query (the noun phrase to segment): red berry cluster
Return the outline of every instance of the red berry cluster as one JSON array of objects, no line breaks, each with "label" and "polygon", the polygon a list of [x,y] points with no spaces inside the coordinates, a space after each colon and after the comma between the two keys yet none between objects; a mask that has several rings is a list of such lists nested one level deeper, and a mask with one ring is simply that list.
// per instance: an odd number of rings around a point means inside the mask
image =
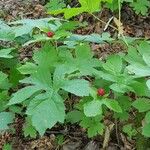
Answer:
[{"label": "red berry cluster", "polygon": [[105,90],[103,88],[99,88],[97,91],[97,94],[100,96],[104,96],[105,94]]},{"label": "red berry cluster", "polygon": [[54,35],[54,33],[50,31],[48,32],[47,33],[47,37],[48,37],[52,38]]}]

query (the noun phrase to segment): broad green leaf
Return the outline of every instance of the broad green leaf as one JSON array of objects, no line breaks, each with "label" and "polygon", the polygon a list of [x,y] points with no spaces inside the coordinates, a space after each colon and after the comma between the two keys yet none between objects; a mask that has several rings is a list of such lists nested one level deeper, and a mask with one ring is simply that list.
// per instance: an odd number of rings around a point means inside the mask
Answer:
[{"label": "broad green leaf", "polygon": [[8,129],[8,125],[14,122],[13,121],[13,120],[15,116],[13,113],[9,112],[1,112],[0,115],[0,131],[7,130]]},{"label": "broad green leaf", "polygon": [[101,35],[99,34],[84,35],[73,34],[69,37],[68,38],[67,40],[71,42],[71,41],[75,41],[80,42],[81,41],[82,42],[86,41],[86,42],[101,43],[105,43],[107,40],[109,42],[115,40],[111,38],[109,33],[105,32]]},{"label": "broad green leaf", "polygon": [[149,98],[150,94],[150,91],[148,87],[147,88],[145,79],[139,79],[141,80],[135,81],[129,85],[133,88],[134,92],[135,90],[136,95],[141,96],[148,96]]},{"label": "broad green leaf", "polygon": [[138,133],[137,132],[132,126],[132,124],[128,124],[124,126],[123,127],[123,132],[127,134],[131,140],[132,136],[134,136]]},{"label": "broad green leaf", "polygon": [[50,30],[56,31],[59,27],[62,24],[57,25],[59,24],[55,23],[57,24],[51,23],[48,22],[53,21],[55,22],[57,20],[58,23],[58,19],[52,18],[52,17],[50,18],[34,19],[24,19],[16,21],[9,23],[9,24],[14,26],[12,28],[15,33],[15,37],[17,37],[27,34],[32,34],[32,30],[36,28],[40,29],[41,31]]},{"label": "broad green leaf", "polygon": [[79,0],[80,4],[81,2],[82,7],[85,7],[86,8],[88,12],[92,12],[100,10],[100,4],[101,0]]},{"label": "broad green leaf", "polygon": [[90,13],[95,12],[100,10],[100,2],[103,0],[79,0],[79,1],[81,5],[81,7],[73,8],[69,8],[54,10],[48,12],[48,13],[58,15],[56,14],[63,13],[64,13],[65,18],[68,19],[79,14],[83,12],[88,12]]},{"label": "broad green leaf", "polygon": [[124,110],[129,110],[131,107],[132,102],[131,101],[129,97],[127,96],[119,96],[117,99],[117,100],[119,104],[122,109],[122,110],[126,111]]},{"label": "broad green leaf", "polygon": [[150,6],[150,2],[147,0],[142,0],[144,1],[138,0],[137,0],[130,4],[131,8],[132,6],[133,8],[137,14],[147,15],[148,14],[148,10]]},{"label": "broad green leaf", "polygon": [[125,60],[131,64],[134,64],[135,62],[139,62],[140,64],[145,65],[145,64],[142,58],[141,59],[141,55],[140,55],[135,47],[129,46],[128,50],[128,54],[124,57]]},{"label": "broad green leaf", "polygon": [[72,93],[78,96],[88,96],[90,92],[90,86],[88,81],[81,79],[76,79],[72,80],[65,80],[62,84],[61,88],[68,92]]},{"label": "broad green leaf", "polygon": [[119,84],[115,83],[111,85],[110,86],[110,90],[111,88],[114,92],[115,91],[119,93],[123,93],[131,91],[134,91],[133,88],[124,84]]},{"label": "broad green leaf", "polygon": [[18,68],[19,72],[21,72],[21,74],[32,74],[36,72],[37,68],[37,67],[34,63],[26,62],[26,64],[21,66],[21,67]]},{"label": "broad green leaf", "polygon": [[100,101],[98,100],[94,100],[85,104],[84,105],[84,114],[88,117],[92,117],[102,114],[102,104],[104,104]]},{"label": "broad green leaf", "polygon": [[75,111],[72,111],[68,113],[67,113],[66,117],[66,121],[69,122],[71,122],[73,125],[73,123],[77,123],[77,122],[81,121],[81,120],[83,117],[83,113],[77,110],[73,110]]},{"label": "broad green leaf", "polygon": [[147,124],[146,123],[142,129],[142,134],[147,137],[150,137],[150,123]]},{"label": "broad green leaf", "polygon": [[33,39],[28,41],[23,44],[23,47],[27,46],[33,43],[41,42],[46,41],[50,41],[54,39],[50,38],[43,34],[39,34],[37,35],[33,35]]},{"label": "broad green leaf", "polygon": [[47,68],[54,67],[58,60],[57,53],[57,52],[54,46],[52,46],[48,41],[39,51],[34,53],[33,60],[40,66],[47,69]]},{"label": "broad green leaf", "polygon": [[8,106],[7,105],[9,97],[8,91],[6,90],[7,91],[3,90],[5,91],[0,92],[0,112],[6,110]]},{"label": "broad green leaf", "polygon": [[99,78],[101,78],[107,81],[116,82],[116,77],[110,74],[106,73],[102,71],[94,70],[94,75]]},{"label": "broad green leaf", "polygon": [[112,55],[108,57],[106,63],[103,64],[103,68],[109,72],[113,74],[120,73],[122,70],[122,60],[120,56],[116,55]]},{"label": "broad green leaf", "polygon": [[91,50],[89,45],[87,45],[83,44],[85,45],[80,45],[76,47],[75,54],[76,52],[76,57],[79,59],[85,59],[86,58],[87,59],[91,59],[93,56],[93,54]]},{"label": "broad green leaf", "polygon": [[41,90],[41,88],[36,86],[28,86],[26,87],[21,89],[15,93],[13,95],[8,104],[9,105],[11,105],[23,102],[24,101],[31,97],[33,94]]},{"label": "broad green leaf", "polygon": [[32,138],[36,138],[37,134],[37,133],[35,129],[32,125],[31,119],[32,118],[28,117],[27,116],[26,121],[23,127],[24,135],[25,137],[30,136]]},{"label": "broad green leaf", "polygon": [[132,106],[136,108],[136,110],[137,108],[139,112],[145,112],[149,110],[150,110],[150,100],[145,98],[140,98],[136,100],[132,103]]},{"label": "broad green leaf", "polygon": [[88,137],[90,138],[99,134],[102,135],[103,134],[104,126],[100,121],[101,121],[102,117],[103,116],[99,116],[95,117],[83,117],[82,121],[80,122],[80,126],[86,129],[87,129],[88,133]]},{"label": "broad green leaf", "polygon": [[94,58],[92,58],[92,54],[93,56],[92,52],[90,52],[89,46],[85,44],[84,45],[80,45],[75,48],[75,54],[76,54],[74,59],[68,59],[70,60],[66,61],[66,65],[67,64],[72,68],[76,68],[78,72],[79,76],[92,75],[94,72],[96,67],[100,67],[101,65],[101,61]]},{"label": "broad green leaf", "polygon": [[0,71],[0,89],[8,90],[11,86],[10,82],[9,84],[8,76],[4,73]]},{"label": "broad green leaf", "polygon": [[149,79],[146,83],[150,91],[150,81]]},{"label": "broad green leaf", "polygon": [[51,128],[58,122],[64,123],[63,122],[65,118],[65,107],[62,99],[57,93],[53,93],[50,98],[50,95],[46,95],[49,96],[47,98],[45,97],[47,96],[42,94],[37,97],[36,97],[31,101],[29,105],[26,113],[31,116],[32,124],[40,134],[41,135],[43,135],[47,128]]},{"label": "broad green leaf", "polygon": [[140,54],[142,55],[146,54],[150,54],[150,44],[148,42],[144,41],[143,41],[141,42],[140,43],[140,44],[137,48]]},{"label": "broad green leaf", "polygon": [[46,5],[46,7],[48,10],[49,11],[61,9],[65,7],[66,5],[64,2],[64,0],[49,0],[49,1]]},{"label": "broad green leaf", "polygon": [[105,126],[101,123],[100,122],[95,124],[89,128],[88,129],[88,137],[91,138],[97,135],[98,134],[102,135],[104,131]]},{"label": "broad green leaf", "polygon": [[22,112],[23,108],[19,106],[15,105],[11,105],[13,106],[9,106],[9,111],[10,111],[17,114],[22,115],[23,113]]},{"label": "broad green leaf", "polygon": [[10,27],[2,21],[0,19],[0,40],[5,41],[13,41],[15,37],[15,33],[14,32],[11,28],[12,27]]},{"label": "broad green leaf", "polygon": [[[143,59],[145,62],[149,67],[150,70],[150,53],[148,54],[144,53],[146,54],[143,54]],[[149,50],[150,52],[150,49]]]},{"label": "broad green leaf", "polygon": [[[0,85],[4,82],[3,81],[7,79],[7,75],[0,71]],[[0,88],[1,88],[2,87],[0,87]]]},{"label": "broad green leaf", "polygon": [[103,104],[104,104],[110,109],[116,112],[121,113],[122,111],[122,110],[118,102],[119,101],[117,101],[113,99],[105,99],[103,100]]},{"label": "broad green leaf", "polygon": [[14,48],[8,48],[6,49],[0,49],[0,58],[13,58],[13,56],[9,54],[13,51],[11,50],[14,50]]},{"label": "broad green leaf", "polygon": [[146,113],[145,119],[146,123],[150,123],[150,111]]},{"label": "broad green leaf", "polygon": [[12,145],[8,143],[5,143],[2,149],[3,150],[12,150]]},{"label": "broad green leaf", "polygon": [[127,65],[127,70],[128,68],[129,72],[133,73],[138,76],[141,77],[145,77],[150,75],[150,67],[142,65],[138,63],[134,63],[136,64],[132,64],[128,66]]},{"label": "broad green leaf", "polygon": [[64,82],[65,84],[66,78],[65,80],[66,75],[68,75],[78,70],[77,69],[76,67],[70,67],[70,65],[69,64],[63,65],[65,64],[61,65],[58,65],[55,70],[54,72],[53,79],[53,88],[55,89],[59,89],[62,85],[63,87]]}]

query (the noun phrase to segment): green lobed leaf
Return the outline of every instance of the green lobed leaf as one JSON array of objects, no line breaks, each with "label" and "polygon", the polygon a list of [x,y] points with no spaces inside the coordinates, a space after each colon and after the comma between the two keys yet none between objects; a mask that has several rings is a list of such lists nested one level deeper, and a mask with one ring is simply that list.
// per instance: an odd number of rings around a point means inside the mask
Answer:
[{"label": "green lobed leaf", "polygon": [[90,89],[89,82],[85,80],[81,79],[75,79],[73,80],[67,80],[63,82],[61,88],[68,92],[72,93],[78,96],[88,96],[90,92]]},{"label": "green lobed leaf", "polygon": [[26,121],[23,127],[24,136],[26,137],[29,136],[33,138],[36,138],[37,134],[36,130],[35,129],[32,125],[31,118],[30,117],[26,117]]},{"label": "green lobed leaf", "polygon": [[13,113],[9,112],[1,112],[0,115],[0,131],[7,130],[8,129],[8,125],[14,122],[13,121],[13,120],[15,116]]},{"label": "green lobed leaf", "polygon": [[102,114],[102,105],[103,103],[101,101],[97,100],[91,100],[93,101],[84,104],[84,114],[88,117],[94,117],[98,115]]},{"label": "green lobed leaf", "polygon": [[150,91],[150,81],[149,79],[146,83]]},{"label": "green lobed leaf", "polygon": [[149,110],[150,110],[150,100],[145,98],[140,98],[136,100],[132,103],[132,106],[136,108],[136,110],[137,108],[139,112],[145,112]]},{"label": "green lobed leaf", "polygon": [[13,58],[13,56],[9,53],[13,52],[11,51],[15,49],[13,48],[9,48],[5,49],[0,49],[0,58]]},{"label": "green lobed leaf", "polygon": [[107,62],[103,64],[103,68],[109,72],[113,74],[120,73],[122,70],[122,60],[120,56],[116,55],[112,55],[108,57],[106,61]]},{"label": "green lobed leaf", "polygon": [[146,123],[150,123],[150,111],[146,113],[145,118]]},{"label": "green lobed leaf", "polygon": [[73,123],[71,124],[76,123],[82,120],[83,116],[83,113],[82,112],[77,110],[73,110],[73,111],[67,113],[66,117],[66,121],[69,122]]},{"label": "green lobed leaf", "polygon": [[31,97],[33,94],[41,90],[41,88],[36,86],[28,86],[26,87],[21,89],[15,93],[13,95],[8,104],[9,105],[11,105],[23,102],[24,101]]},{"label": "green lobed leaf", "polygon": [[32,100],[31,101],[29,105],[26,113],[30,116],[31,116],[32,124],[40,134],[42,136],[45,132],[47,128],[51,128],[58,122],[59,122],[63,123],[65,118],[65,107],[62,99],[57,93],[53,93],[50,98],[50,95],[47,95],[47,98],[45,94],[44,95],[42,94],[37,97],[36,97]]},{"label": "green lobed leaf", "polygon": [[103,99],[103,104],[104,104],[110,109],[116,112],[121,113],[122,111],[122,109],[119,104],[118,101],[117,101],[113,99]]},{"label": "green lobed leaf", "polygon": [[146,123],[142,129],[142,134],[147,137],[150,137],[150,123],[147,124]]}]

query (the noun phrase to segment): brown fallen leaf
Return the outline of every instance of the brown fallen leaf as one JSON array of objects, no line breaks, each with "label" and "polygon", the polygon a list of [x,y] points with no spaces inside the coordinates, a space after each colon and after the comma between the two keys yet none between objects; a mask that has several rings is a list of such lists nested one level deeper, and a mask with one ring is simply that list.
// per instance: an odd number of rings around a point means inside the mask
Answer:
[{"label": "brown fallen leaf", "polygon": [[124,31],[124,29],[123,25],[121,21],[115,17],[113,18],[115,25],[116,23],[116,25],[118,29],[118,36],[123,35]]}]

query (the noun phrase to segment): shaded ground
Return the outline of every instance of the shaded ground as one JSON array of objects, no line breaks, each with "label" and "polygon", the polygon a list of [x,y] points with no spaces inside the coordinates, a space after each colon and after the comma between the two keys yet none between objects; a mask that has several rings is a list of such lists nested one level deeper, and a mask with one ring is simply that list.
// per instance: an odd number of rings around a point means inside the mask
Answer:
[{"label": "shaded ground", "polygon": [[[118,122],[115,122],[115,127],[114,126],[110,129],[108,129],[108,133],[112,133],[111,134],[110,138],[104,137],[104,139],[100,136],[93,139],[87,139],[85,131],[77,126],[71,126],[59,127],[47,132],[44,137],[35,139],[24,138],[22,134],[22,129],[23,119],[19,117],[14,125],[17,132],[14,136],[14,134],[6,133],[0,137],[0,149],[2,149],[2,145],[8,142],[12,142],[14,150],[50,150],[54,149],[59,150],[57,149],[68,150],[99,150],[105,143],[106,145],[109,143],[107,150],[115,150],[120,149],[124,150],[129,149],[134,149],[135,145],[134,146],[134,141],[128,141],[126,137],[121,133],[120,133],[118,128],[116,128],[118,126]],[[0,18],[4,18],[6,21],[10,21],[18,19],[27,18],[38,18],[46,16],[43,5],[44,5],[45,1],[39,0],[0,0]],[[124,28],[124,34],[130,36],[135,37],[139,37],[150,38],[150,15],[147,17],[142,17],[135,15],[133,11],[129,7],[125,6],[122,10],[122,20]],[[76,32],[80,34],[102,33],[104,28],[105,28],[105,24],[101,23],[102,22],[97,21],[90,16],[86,15],[81,15],[78,19],[81,21],[89,21],[89,26],[83,29],[78,29]],[[96,44],[92,44],[91,46],[96,55],[100,58],[105,56],[111,53],[116,53],[125,50],[125,47],[117,43],[110,44],[104,44],[100,45]],[[20,50],[21,54],[21,60],[30,58],[32,55],[32,50],[31,52],[32,47],[28,47],[28,48]],[[114,15],[105,9],[99,14],[96,15],[106,22]],[[56,139],[59,134],[64,134],[65,139],[61,147],[56,143]],[[116,31],[108,26],[107,31],[112,32],[112,36],[116,36]],[[114,124],[110,120],[106,120],[106,124],[110,126]],[[114,26],[116,24],[112,23]]]}]

